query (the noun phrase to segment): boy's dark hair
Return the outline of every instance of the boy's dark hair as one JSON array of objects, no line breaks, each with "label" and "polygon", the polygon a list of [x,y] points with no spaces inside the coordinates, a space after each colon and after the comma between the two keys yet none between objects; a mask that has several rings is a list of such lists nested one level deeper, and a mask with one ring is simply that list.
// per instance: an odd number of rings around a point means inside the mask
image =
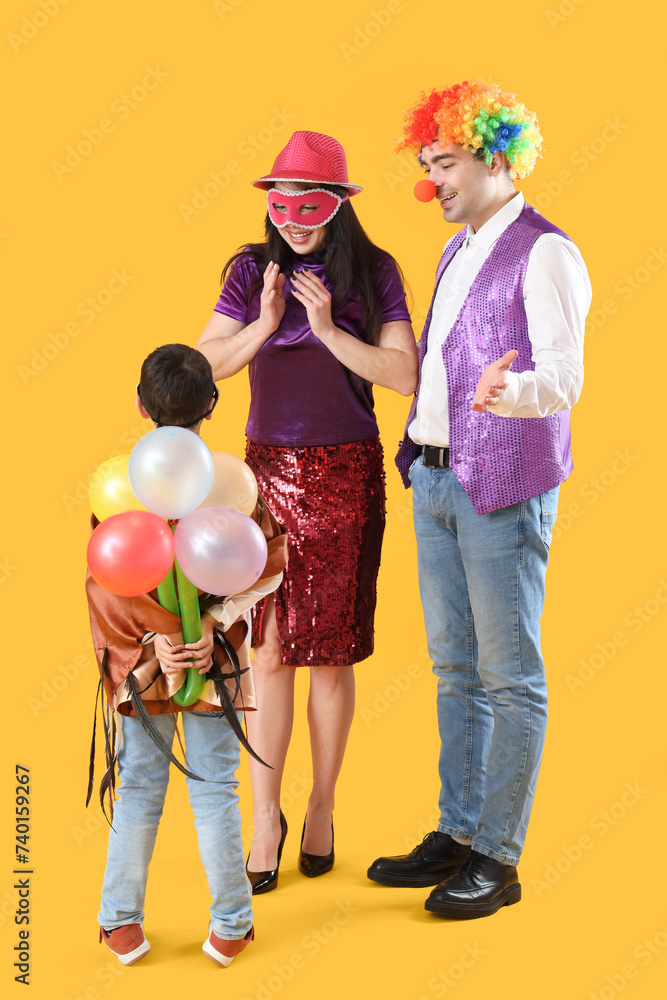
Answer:
[{"label": "boy's dark hair", "polygon": [[180,344],[168,344],[155,349],[143,362],[137,393],[150,417],[159,426],[167,425],[189,428],[200,422],[212,409],[209,404],[212,396],[217,399],[218,391],[214,382],[210,363],[202,353],[186,345]]}]

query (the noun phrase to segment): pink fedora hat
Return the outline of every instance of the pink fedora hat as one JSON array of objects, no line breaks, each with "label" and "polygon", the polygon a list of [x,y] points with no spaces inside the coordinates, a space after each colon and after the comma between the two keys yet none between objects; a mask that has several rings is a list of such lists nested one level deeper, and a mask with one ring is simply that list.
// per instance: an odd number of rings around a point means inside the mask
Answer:
[{"label": "pink fedora hat", "polygon": [[362,190],[361,186],[349,183],[345,152],[339,142],[332,137],[309,131],[296,131],[291,137],[284,149],[278,154],[270,174],[253,182],[253,186],[265,190],[270,189],[276,181],[289,181],[307,183],[338,185],[347,189],[350,196]]}]

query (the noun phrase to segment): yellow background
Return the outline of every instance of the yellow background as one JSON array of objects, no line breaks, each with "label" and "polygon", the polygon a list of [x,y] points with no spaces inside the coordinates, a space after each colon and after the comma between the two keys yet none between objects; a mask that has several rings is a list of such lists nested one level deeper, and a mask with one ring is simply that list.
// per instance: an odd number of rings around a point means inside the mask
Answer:
[{"label": "yellow background", "polygon": [[[32,998],[79,998],[204,995],[220,990],[229,1000],[351,996],[430,1000],[435,998],[662,997],[667,968],[662,848],[664,751],[663,633],[667,596],[663,516],[664,450],[664,109],[659,26],[646,1],[559,0],[447,5],[417,0],[320,3],[237,0],[189,3],[11,0],[0,13],[5,116],[0,250],[5,276],[4,500],[1,584],[4,645],[0,981],[8,996],[23,995],[13,979],[13,764],[29,765],[32,779]],[[124,970],[97,942],[96,920],[107,833],[96,807],[83,810],[96,673],[90,648],[83,582],[89,512],[84,489],[93,471],[113,453],[126,452],[147,428],[132,406],[143,356],[162,342],[196,340],[215,303],[221,266],[239,244],[260,236],[264,202],[250,182],[267,171],[293,129],[310,129],[335,135],[346,147],[351,180],[366,188],[354,205],[373,239],[398,257],[413,292],[417,333],[426,311],[440,249],[451,233],[435,205],[419,205],[410,193],[418,174],[413,159],[392,152],[402,113],[423,89],[478,77],[500,81],[540,115],[546,154],[523,188],[528,199],[576,240],[588,264],[595,294],[586,343],[587,383],[574,415],[575,473],[562,491],[543,630],[551,699],[550,730],[521,874],[524,901],[485,921],[449,922],[424,913],[425,891],[388,889],[367,883],[364,870],[377,854],[403,852],[433,827],[437,800],[435,685],[425,651],[409,502],[392,463],[408,401],[381,389],[376,404],[387,456],[389,515],[380,581],[376,652],[358,671],[358,711],[338,792],[335,872],[312,883],[297,874],[296,857],[310,774],[305,717],[306,674],[299,676],[299,713],[285,773],[285,810],[290,827],[278,891],[256,900],[257,942],[227,971],[216,970],[201,954],[209,906],[183,781],[174,775],[149,879],[146,928],[154,950],[139,966]],[[222,401],[204,436],[213,449],[242,453],[248,391],[245,372],[222,386]],[[246,764],[241,769],[243,813],[250,817]],[[86,138],[79,164],[67,151]]]}]

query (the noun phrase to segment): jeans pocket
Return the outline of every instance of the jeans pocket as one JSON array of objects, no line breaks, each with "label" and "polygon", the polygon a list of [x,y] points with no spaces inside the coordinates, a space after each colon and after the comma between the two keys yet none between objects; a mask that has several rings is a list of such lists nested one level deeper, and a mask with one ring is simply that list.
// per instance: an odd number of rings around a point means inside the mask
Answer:
[{"label": "jeans pocket", "polygon": [[548,549],[552,539],[553,528],[557,519],[559,494],[560,486],[558,486],[540,495],[540,508],[541,530],[542,540]]},{"label": "jeans pocket", "polygon": [[408,477],[411,483],[412,482],[415,468],[421,457],[421,452],[412,462],[409,467],[408,472]]}]

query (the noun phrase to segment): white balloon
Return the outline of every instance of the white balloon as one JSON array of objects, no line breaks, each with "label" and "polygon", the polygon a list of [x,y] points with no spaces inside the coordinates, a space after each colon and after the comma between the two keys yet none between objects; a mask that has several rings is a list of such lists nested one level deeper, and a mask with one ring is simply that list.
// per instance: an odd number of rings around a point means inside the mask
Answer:
[{"label": "white balloon", "polygon": [[149,432],[136,444],[130,456],[128,470],[130,484],[135,495],[148,510],[164,518],[178,519],[196,509],[210,491],[214,473],[214,466],[210,450],[197,434],[185,428],[173,426],[164,426]]}]

